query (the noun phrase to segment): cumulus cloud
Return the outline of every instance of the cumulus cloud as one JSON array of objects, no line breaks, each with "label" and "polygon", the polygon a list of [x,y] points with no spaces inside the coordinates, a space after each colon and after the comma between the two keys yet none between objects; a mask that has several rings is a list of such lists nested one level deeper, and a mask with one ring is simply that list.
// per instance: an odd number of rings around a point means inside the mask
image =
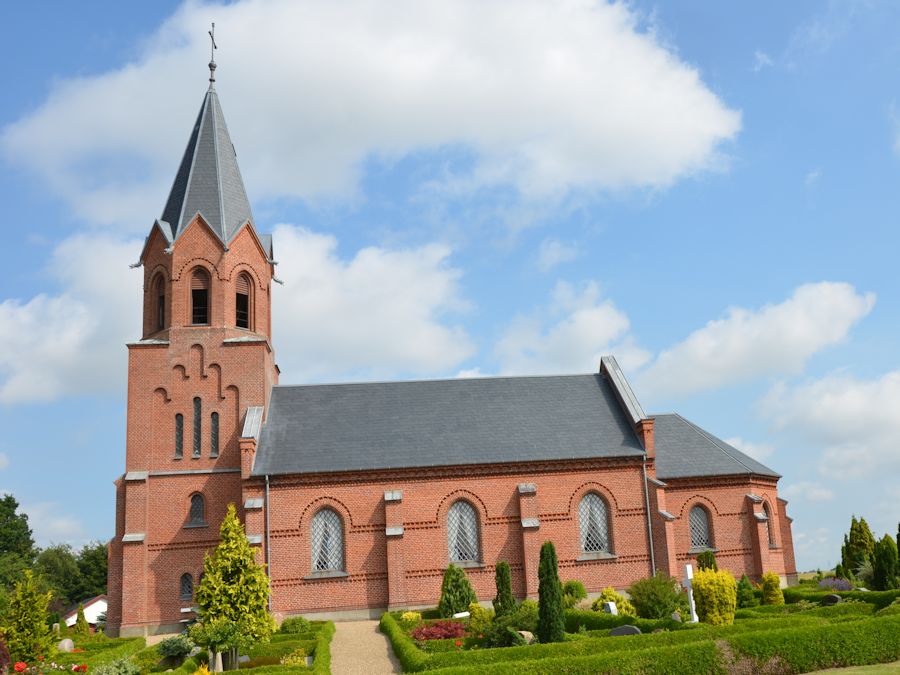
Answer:
[{"label": "cumulus cloud", "polygon": [[448,315],[468,309],[458,290],[460,271],[449,264],[450,248],[440,244],[397,250],[372,247],[360,250],[349,260],[338,256],[336,238],[283,224],[274,231],[284,285],[273,290],[273,329],[279,363],[287,381],[300,382],[315,379],[336,379],[443,373],[457,366],[475,351],[471,340],[461,327],[444,323]]},{"label": "cumulus cloud", "polygon": [[774,451],[774,446],[767,443],[756,443],[747,441],[740,437],[725,438],[725,442],[757,460],[762,461],[769,457]]},{"label": "cumulus cloud", "polygon": [[9,465],[9,456],[4,453],[0,452],[0,470],[7,468]]},{"label": "cumulus cloud", "polygon": [[824,475],[840,478],[859,476],[872,476],[900,468],[900,415],[900,370],[894,370],[875,379],[863,380],[839,373],[791,387],[783,384],[775,386],[763,402],[762,409],[778,429],[797,434],[811,445],[822,449],[820,470]]},{"label": "cumulus cloud", "polygon": [[548,272],[556,266],[574,259],[578,256],[578,249],[574,246],[560,241],[557,239],[549,238],[542,241],[539,247],[538,254],[538,268],[543,272]]},{"label": "cumulus cloud", "polygon": [[207,73],[209,20],[215,19],[220,39],[218,85],[250,194],[258,198],[289,196],[309,199],[354,194],[365,160],[392,162],[415,153],[461,148],[470,159],[460,177],[474,189],[498,185],[538,198],[569,191],[667,186],[683,176],[723,166],[720,146],[739,131],[741,114],[727,107],[704,83],[699,72],[665,47],[627,3],[462,0],[450,3],[403,0],[386,4],[357,0],[339,3],[287,0],[247,0],[225,5],[186,2],[146,41],[138,58],[114,71],[58,81],[42,106],[3,129],[0,147],[8,159],[39,174],[84,217],[99,223],[147,222],[147,214],[159,213],[197,109]]},{"label": "cumulus cloud", "polygon": [[503,374],[524,374],[589,372],[598,368],[601,356],[614,353],[624,368],[636,367],[647,360],[648,355],[634,344],[633,338],[628,334],[630,323],[628,317],[609,300],[602,299],[598,283],[589,282],[580,289],[560,280],[555,287],[548,307],[538,309],[529,315],[520,315],[513,320],[497,344],[496,350]]},{"label": "cumulus cloud", "polygon": [[87,536],[83,523],[77,518],[69,513],[65,506],[56,502],[38,502],[30,504],[23,503],[20,510],[28,515],[28,521],[33,533],[33,537],[38,546],[45,547],[53,544],[68,543],[76,547],[87,543]]},{"label": "cumulus cloud", "polygon": [[812,502],[821,502],[833,500],[834,495],[833,491],[815,482],[802,481],[790,484],[778,490],[782,496],[788,499],[797,499]]},{"label": "cumulus cloud", "polygon": [[683,395],[747,381],[762,376],[792,374],[800,372],[809,358],[819,350],[842,341],[854,324],[870,312],[876,300],[873,293],[858,293],[852,285],[844,283],[822,282],[802,285],[785,301],[753,310],[738,307],[729,309],[724,318],[711,321],[671,348],[660,353],[654,361],[637,379],[640,389],[653,397]]}]

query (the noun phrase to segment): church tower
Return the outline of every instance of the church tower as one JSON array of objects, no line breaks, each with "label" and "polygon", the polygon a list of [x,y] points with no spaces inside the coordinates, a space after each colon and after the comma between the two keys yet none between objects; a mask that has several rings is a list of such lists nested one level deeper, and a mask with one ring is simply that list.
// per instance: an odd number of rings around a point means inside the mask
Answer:
[{"label": "church tower", "polygon": [[198,584],[205,552],[217,544],[219,527],[229,503],[235,503],[243,519],[240,437],[248,408],[256,418],[264,412],[278,375],[271,343],[271,287],[274,269],[271,236],[258,234],[215,86],[215,61],[211,61],[209,85],[161,216],[152,226],[139,260],[144,273],[142,339],[129,345],[127,429],[125,473],[117,481],[116,535],[110,546],[108,626],[115,634],[132,635],[180,630],[179,624],[192,617],[193,591]]}]

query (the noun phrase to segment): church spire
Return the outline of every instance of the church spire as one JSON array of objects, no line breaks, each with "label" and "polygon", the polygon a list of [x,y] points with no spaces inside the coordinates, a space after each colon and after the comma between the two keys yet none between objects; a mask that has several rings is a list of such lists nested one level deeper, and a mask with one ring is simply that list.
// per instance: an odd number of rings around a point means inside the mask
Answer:
[{"label": "church spire", "polygon": [[239,229],[247,222],[253,223],[253,216],[219,100],[214,86],[216,65],[214,59],[215,41],[214,28],[209,31],[211,41],[210,82],[167,201],[161,219],[170,229],[173,242],[198,212],[226,246]]}]

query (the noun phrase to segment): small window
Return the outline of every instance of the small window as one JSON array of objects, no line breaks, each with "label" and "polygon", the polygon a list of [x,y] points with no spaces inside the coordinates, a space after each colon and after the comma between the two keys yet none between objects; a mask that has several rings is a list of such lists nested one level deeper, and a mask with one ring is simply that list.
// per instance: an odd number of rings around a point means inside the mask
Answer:
[{"label": "small window", "polygon": [[236,312],[236,327],[248,329],[251,328],[250,321],[250,304],[251,282],[250,278],[247,274],[243,273],[238,276],[236,284],[236,296],[235,300]]},{"label": "small window", "polygon": [[452,505],[448,513],[448,540],[449,558],[451,562],[477,562],[480,558],[477,515],[472,505],[465,501],[459,500]]},{"label": "small window", "polygon": [[194,587],[193,578],[190,573],[186,573],[181,576],[180,583],[180,599],[183,601],[191,601],[193,598]]},{"label": "small window", "polygon": [[219,456],[219,412],[212,412],[211,416],[210,440],[211,438],[210,456],[214,458]]},{"label": "small window", "polygon": [[197,458],[201,456],[201,408],[202,406],[200,397],[195,397],[193,400],[193,412],[194,416],[193,421],[193,457]]},{"label": "small window", "polygon": [[582,551],[587,552],[610,552],[608,510],[605,501],[597,493],[589,492],[582,499],[579,505],[579,520]]},{"label": "small window", "polygon": [[199,493],[196,493],[191,496],[188,525],[195,526],[201,526],[206,524],[205,515],[205,501],[203,495]]},{"label": "small window", "polygon": [[183,415],[179,413],[175,417],[175,458],[183,458],[183,431],[184,424]]},{"label": "small window", "polygon": [[698,505],[693,507],[689,514],[689,522],[691,542],[692,548],[712,548],[712,543],[710,534],[709,519],[708,512],[703,507]]},{"label": "small window", "polygon": [[776,548],[776,544],[774,532],[774,524],[772,520],[771,512],[768,504],[764,502],[763,508],[766,518],[765,525],[766,535],[769,548]]},{"label": "small window", "polygon": [[162,275],[158,275],[156,279],[154,290],[156,305],[156,325],[157,330],[163,330],[165,327],[165,280]]},{"label": "small window", "polygon": [[312,521],[311,528],[312,558],[312,572],[342,571],[344,567],[344,550],[342,524],[341,519],[337,512],[330,508],[323,508],[315,514]]},{"label": "small window", "polygon": [[191,282],[191,299],[192,315],[191,320],[193,325],[207,325],[210,323],[209,316],[209,301],[210,279],[208,273],[203,269],[199,268],[193,271]]}]

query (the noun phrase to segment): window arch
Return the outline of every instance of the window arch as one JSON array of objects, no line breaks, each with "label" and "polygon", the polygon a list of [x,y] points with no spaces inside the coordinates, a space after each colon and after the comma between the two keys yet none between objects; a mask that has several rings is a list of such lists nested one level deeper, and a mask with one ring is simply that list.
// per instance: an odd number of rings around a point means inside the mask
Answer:
[{"label": "window arch", "polygon": [[162,274],[157,274],[153,286],[153,296],[155,304],[155,311],[156,331],[163,330],[166,325],[165,298],[166,286],[165,279]]},{"label": "window arch", "polygon": [[235,289],[235,325],[240,328],[252,329],[251,317],[252,315],[252,281],[250,277],[247,273],[242,273],[237,277]]},{"label": "window arch", "polygon": [[588,492],[581,500],[579,506],[579,521],[581,540],[581,547],[584,552],[611,552],[608,508],[606,502],[600,495],[594,492]]},{"label": "window arch", "polygon": [[175,417],[175,458],[182,458],[183,454],[183,431],[184,421],[182,413],[178,413]]},{"label": "window arch", "polygon": [[448,542],[449,558],[451,562],[476,562],[480,560],[480,553],[478,523],[477,513],[472,505],[464,500],[458,500],[452,504],[448,512]]},{"label": "window arch", "polygon": [[184,601],[189,601],[193,599],[194,589],[194,584],[192,575],[189,573],[184,573],[180,579],[180,599]]},{"label": "window arch", "polygon": [[712,542],[708,511],[700,505],[696,505],[690,509],[689,518],[689,525],[692,548],[712,548]]},{"label": "window arch", "polygon": [[219,456],[219,412],[211,412],[210,439],[210,457],[214,458]]},{"label": "window arch", "polygon": [[311,525],[311,538],[312,572],[344,571],[344,550],[342,521],[338,513],[333,508],[325,507],[320,510],[314,515]]},{"label": "window arch", "polygon": [[191,277],[191,323],[195,325],[208,325],[210,322],[210,277],[207,271],[202,268],[195,268]]},{"label": "window arch", "polygon": [[768,503],[763,503],[763,510],[766,517],[765,526],[768,543],[769,548],[775,548],[776,546],[775,536],[771,512]]},{"label": "window arch", "polygon": [[193,526],[201,526],[206,525],[205,512],[205,500],[202,494],[198,493],[191,495],[188,525]]},{"label": "window arch", "polygon": [[202,405],[201,400],[198,396],[193,399],[193,457],[197,458],[201,456],[201,411]]}]

